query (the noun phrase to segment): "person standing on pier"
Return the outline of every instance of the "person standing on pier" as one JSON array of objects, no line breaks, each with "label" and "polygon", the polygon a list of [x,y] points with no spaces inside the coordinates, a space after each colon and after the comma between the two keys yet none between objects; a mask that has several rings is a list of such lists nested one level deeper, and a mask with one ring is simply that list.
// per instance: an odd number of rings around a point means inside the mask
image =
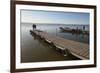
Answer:
[{"label": "person standing on pier", "polygon": [[85,30],[85,24],[83,27],[83,30]]},{"label": "person standing on pier", "polygon": [[34,24],[32,26],[34,31],[35,28],[36,30],[36,25]]}]

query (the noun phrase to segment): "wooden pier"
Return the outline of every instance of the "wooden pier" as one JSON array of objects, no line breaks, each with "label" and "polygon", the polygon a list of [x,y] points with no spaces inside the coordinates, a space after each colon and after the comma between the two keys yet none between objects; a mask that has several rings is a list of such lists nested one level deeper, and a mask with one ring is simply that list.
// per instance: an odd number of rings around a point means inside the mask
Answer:
[{"label": "wooden pier", "polygon": [[43,39],[45,39],[45,41],[49,42],[47,43],[51,43],[56,47],[60,49],[60,50],[65,52],[69,52],[73,55],[81,59],[89,59],[89,45],[87,44],[74,41],[62,38],[58,36],[54,35],[51,34],[43,31],[37,30],[31,30],[31,32]]}]

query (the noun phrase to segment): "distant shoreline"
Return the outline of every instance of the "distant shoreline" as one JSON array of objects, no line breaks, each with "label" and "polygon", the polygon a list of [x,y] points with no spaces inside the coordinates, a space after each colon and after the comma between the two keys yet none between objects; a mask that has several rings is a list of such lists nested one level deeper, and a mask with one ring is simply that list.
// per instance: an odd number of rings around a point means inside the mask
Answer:
[{"label": "distant shoreline", "polygon": [[55,23],[57,24],[53,23],[33,23],[21,22],[21,24],[34,24],[38,25],[40,24],[49,25],[53,25],[51,24],[56,25],[74,25],[72,26],[77,25],[79,25],[77,26],[82,25],[89,26],[89,24],[63,24]]}]

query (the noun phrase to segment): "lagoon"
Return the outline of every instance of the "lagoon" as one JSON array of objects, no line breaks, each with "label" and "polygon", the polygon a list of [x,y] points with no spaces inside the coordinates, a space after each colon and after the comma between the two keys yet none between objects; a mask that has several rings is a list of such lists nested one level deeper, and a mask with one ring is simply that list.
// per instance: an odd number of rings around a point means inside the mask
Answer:
[{"label": "lagoon", "polygon": [[[52,48],[49,47],[49,45],[40,40],[36,39],[35,37],[30,34],[30,30],[34,30],[32,28],[33,23],[21,23],[21,62],[40,62],[51,61],[55,61],[70,60],[80,60],[80,59],[72,55],[67,56],[63,56],[63,55]],[[74,28],[79,27],[77,28],[82,29],[82,25],[78,25],[64,24],[36,24],[37,27],[35,28],[43,31],[45,31],[52,34],[53,35],[59,36],[63,38],[72,40],[84,43],[89,44],[89,35],[75,34],[63,32],[60,32],[62,31],[58,28],[61,27],[67,27]],[[89,25],[86,25],[86,30],[89,30]]]}]

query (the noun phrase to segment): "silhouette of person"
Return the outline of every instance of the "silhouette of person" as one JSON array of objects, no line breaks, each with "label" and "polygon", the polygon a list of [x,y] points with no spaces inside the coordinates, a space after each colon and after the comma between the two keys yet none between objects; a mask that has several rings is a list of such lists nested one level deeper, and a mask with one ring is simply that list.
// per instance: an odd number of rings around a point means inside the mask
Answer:
[{"label": "silhouette of person", "polygon": [[34,24],[32,25],[33,29],[36,29],[36,25]]},{"label": "silhouette of person", "polygon": [[83,30],[85,30],[85,26],[83,26]]}]

